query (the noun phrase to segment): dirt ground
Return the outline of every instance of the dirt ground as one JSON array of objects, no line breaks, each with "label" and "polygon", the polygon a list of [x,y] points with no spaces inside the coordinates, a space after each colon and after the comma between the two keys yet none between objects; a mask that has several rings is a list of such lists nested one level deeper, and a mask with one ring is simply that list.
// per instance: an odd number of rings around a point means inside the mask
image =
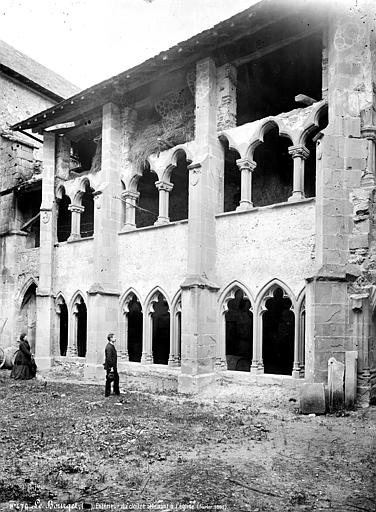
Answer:
[{"label": "dirt ground", "polygon": [[296,395],[277,386],[262,387],[254,386],[245,393],[231,386],[216,390],[215,394],[193,399],[172,393],[166,394],[143,393],[133,389],[124,391],[120,397],[103,397],[103,387],[39,380],[15,382],[9,378],[9,371],[1,370],[0,375],[1,436],[0,453],[0,510],[77,510],[146,510],[169,511],[173,510],[244,511],[364,511],[376,511],[376,408],[362,409],[344,414],[308,417],[297,414]]}]

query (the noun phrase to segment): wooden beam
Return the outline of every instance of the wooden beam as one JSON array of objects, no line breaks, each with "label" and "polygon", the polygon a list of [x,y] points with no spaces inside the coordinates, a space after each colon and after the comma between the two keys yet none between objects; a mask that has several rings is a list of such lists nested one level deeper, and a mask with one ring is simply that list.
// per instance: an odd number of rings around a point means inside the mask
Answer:
[{"label": "wooden beam", "polygon": [[236,59],[233,59],[231,63],[237,67],[250,62],[256,60],[285,47],[288,46],[313,35],[319,33],[322,27],[320,26],[303,32],[272,44],[266,47],[241,57]]}]

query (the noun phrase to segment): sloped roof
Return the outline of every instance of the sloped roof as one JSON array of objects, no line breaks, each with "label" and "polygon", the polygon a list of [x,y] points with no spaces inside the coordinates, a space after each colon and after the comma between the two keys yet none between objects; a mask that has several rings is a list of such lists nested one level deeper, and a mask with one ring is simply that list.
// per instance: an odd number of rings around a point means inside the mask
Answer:
[{"label": "sloped roof", "polygon": [[78,93],[80,89],[59,75],[29,57],[4,41],[0,40],[0,71],[20,81],[57,101],[67,98]]},{"label": "sloped roof", "polygon": [[[315,0],[306,0],[302,3],[289,0],[261,0],[245,10],[192,37],[121,73],[80,92],[58,104],[12,126],[12,130],[34,129],[36,131],[47,123],[51,124],[53,120],[63,119],[68,118],[70,114],[76,111],[86,112],[96,104],[100,105],[119,97],[119,90],[124,95],[149,82],[187,63],[193,63],[212,54],[219,48],[248,34],[258,33],[284,17],[288,17],[293,12],[304,13],[308,16],[321,10],[315,7]],[[301,26],[296,29],[302,30]]]}]

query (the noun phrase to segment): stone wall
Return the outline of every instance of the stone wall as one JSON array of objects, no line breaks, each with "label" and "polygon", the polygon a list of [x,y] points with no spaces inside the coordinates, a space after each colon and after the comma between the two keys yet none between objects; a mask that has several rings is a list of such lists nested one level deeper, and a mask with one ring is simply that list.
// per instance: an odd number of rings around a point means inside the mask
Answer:
[{"label": "stone wall", "polygon": [[216,235],[217,239],[217,264],[216,268],[217,284],[222,288],[228,286],[232,281],[237,280],[246,285],[255,296],[271,279],[276,278],[282,281],[297,295],[305,287],[305,279],[312,271],[314,263],[315,203],[312,199],[299,203],[287,203],[271,207],[257,208],[246,212],[223,214],[217,217]]}]

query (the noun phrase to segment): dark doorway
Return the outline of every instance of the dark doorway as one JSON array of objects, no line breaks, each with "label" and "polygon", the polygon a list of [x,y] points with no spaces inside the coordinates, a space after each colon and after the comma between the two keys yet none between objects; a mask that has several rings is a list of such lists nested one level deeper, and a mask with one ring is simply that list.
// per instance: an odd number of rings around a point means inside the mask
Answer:
[{"label": "dark doorway", "polygon": [[59,200],[58,205],[57,233],[58,242],[66,242],[71,232],[71,213],[68,208],[71,202],[69,197],[63,193],[62,198]]},{"label": "dark doorway", "polygon": [[35,353],[36,343],[36,291],[37,287],[35,283],[32,283],[27,290],[24,296],[22,303],[20,312],[19,317],[18,329],[19,333],[26,333],[28,338],[32,353]]},{"label": "dark doorway", "polygon": [[158,300],[154,304],[154,311],[152,314],[152,340],[153,362],[156,364],[163,364],[167,365],[170,351],[170,316],[168,304],[162,294],[158,294]]},{"label": "dark doorway", "polygon": [[85,357],[87,348],[87,309],[85,304],[86,303],[82,302],[77,305],[77,351],[78,357]]},{"label": "dark doorway", "polygon": [[66,356],[68,344],[68,310],[65,302],[60,304],[59,327],[59,333],[60,355],[62,356]]},{"label": "dark doorway", "polygon": [[251,305],[249,300],[245,298],[243,293],[240,289],[235,292],[235,298],[229,301],[228,306],[228,310],[225,315],[226,329],[226,354],[227,366],[229,370],[250,371],[250,367],[252,359],[253,325],[253,316],[250,310]]},{"label": "dark doorway", "polygon": [[228,149],[230,148],[227,140],[224,144],[225,148],[224,186],[224,212],[234,211],[239,206],[241,197],[241,173],[236,163],[236,159],[240,159],[240,155],[237,151]]},{"label": "dark doorway", "polygon": [[134,295],[128,306],[129,311],[127,315],[128,319],[128,349],[129,361],[136,362],[141,362],[142,350],[143,322],[143,316],[141,304]]},{"label": "dark doorway", "polygon": [[138,185],[138,191],[140,194],[138,202],[139,208],[136,208],[136,227],[138,228],[153,225],[157,219],[159,210],[159,193],[154,183],[159,180],[156,173],[147,168],[145,168],[142,175],[139,180]]},{"label": "dark doorway", "polygon": [[174,185],[169,198],[169,217],[171,222],[187,219],[188,217],[188,199],[189,177],[185,152],[180,150],[177,157],[177,164],[173,171],[172,170],[170,181]]},{"label": "dark doorway", "polygon": [[263,353],[264,369],[265,373],[291,375],[293,366],[294,348],[294,331],[295,319],[294,314],[290,309],[292,304],[290,299],[284,296],[282,288],[277,287],[273,293],[273,297],[266,301],[266,310],[263,314]]},{"label": "dark doorway", "polygon": [[85,210],[81,213],[80,233],[82,238],[89,237],[93,236],[94,232],[94,201],[93,194],[94,190],[87,183],[85,193],[83,194],[81,203]]},{"label": "dark doorway", "polygon": [[305,144],[310,153],[308,158],[305,162],[304,173],[304,188],[305,198],[316,197],[316,148],[317,144],[315,138],[319,132],[325,128],[328,124],[328,115],[327,110],[320,115],[319,122],[319,127],[313,130],[308,136]]},{"label": "dark doorway", "polygon": [[293,146],[291,140],[287,138],[279,136],[278,126],[273,126],[264,136],[264,142],[255,149],[254,156],[254,161],[258,164],[252,175],[252,199],[254,206],[264,206],[284,202],[286,202],[292,193],[293,185],[293,160],[288,151],[289,146]]}]

